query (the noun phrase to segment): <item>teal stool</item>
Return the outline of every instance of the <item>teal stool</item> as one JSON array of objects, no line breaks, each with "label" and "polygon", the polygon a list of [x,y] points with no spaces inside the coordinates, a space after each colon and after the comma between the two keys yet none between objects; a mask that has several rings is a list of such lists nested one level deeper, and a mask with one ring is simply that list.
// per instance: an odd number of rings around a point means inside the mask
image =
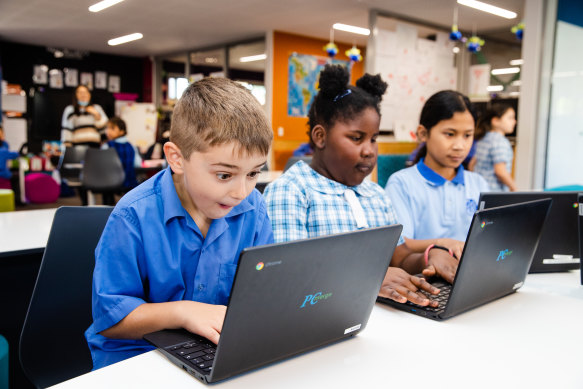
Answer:
[{"label": "teal stool", "polygon": [[8,343],[4,337],[0,334],[0,389],[8,389],[9,381],[9,360],[8,347]]}]

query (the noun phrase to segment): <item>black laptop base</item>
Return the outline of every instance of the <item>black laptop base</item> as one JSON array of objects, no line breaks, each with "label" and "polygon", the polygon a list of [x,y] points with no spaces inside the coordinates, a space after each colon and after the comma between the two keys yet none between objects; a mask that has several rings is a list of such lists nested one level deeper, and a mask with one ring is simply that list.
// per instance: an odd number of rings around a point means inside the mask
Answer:
[{"label": "black laptop base", "polygon": [[196,378],[206,383],[209,383],[209,375],[211,371],[217,346],[207,339],[188,332],[188,331],[181,329],[176,330],[164,330],[144,335],[144,339],[153,344],[168,344],[170,345],[159,350],[175,364],[182,368]]}]

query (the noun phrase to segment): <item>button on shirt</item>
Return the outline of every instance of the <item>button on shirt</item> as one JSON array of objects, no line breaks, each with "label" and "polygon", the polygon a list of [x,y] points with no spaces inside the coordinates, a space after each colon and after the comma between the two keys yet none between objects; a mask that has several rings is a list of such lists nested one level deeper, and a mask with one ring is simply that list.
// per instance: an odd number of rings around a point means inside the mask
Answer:
[{"label": "button on shirt", "polygon": [[[381,187],[374,183],[366,180],[358,186],[350,187],[329,179],[319,174],[303,161],[298,161],[281,176],[266,187],[264,194],[276,242],[288,241],[356,230],[358,226],[356,217],[361,211],[355,211],[349,204],[345,193],[348,189],[353,192],[361,206],[368,227],[376,227],[397,224],[397,220],[391,202]],[[404,242],[400,237],[399,244]]]},{"label": "button on shirt", "polygon": [[124,196],[111,214],[96,250],[96,263],[93,282],[93,325],[85,332],[91,350],[95,369],[139,354],[154,348],[142,340],[107,339],[98,333],[113,326],[141,304],[186,300],[191,300],[211,304],[227,305],[240,252],[244,248],[273,242],[273,237],[263,198],[259,192],[255,190],[223,218],[213,220],[205,238],[192,218],[182,206],[173,183],[171,169],[167,168]]},{"label": "button on shirt", "polygon": [[467,171],[460,165],[456,175],[450,182],[428,167],[422,158],[416,165],[399,171],[390,176],[386,187],[386,191],[394,204],[398,220],[403,224],[403,236],[413,239],[425,239],[450,238],[465,241],[473,215],[477,208],[480,192],[488,191],[488,184],[480,175]]},{"label": "button on shirt", "polygon": [[509,191],[509,187],[499,181],[494,172],[494,165],[502,162],[506,164],[506,170],[511,174],[513,158],[513,152],[511,144],[505,136],[495,131],[489,131],[481,140],[477,142],[476,151],[476,159],[475,172],[483,176],[489,185],[490,191]]}]

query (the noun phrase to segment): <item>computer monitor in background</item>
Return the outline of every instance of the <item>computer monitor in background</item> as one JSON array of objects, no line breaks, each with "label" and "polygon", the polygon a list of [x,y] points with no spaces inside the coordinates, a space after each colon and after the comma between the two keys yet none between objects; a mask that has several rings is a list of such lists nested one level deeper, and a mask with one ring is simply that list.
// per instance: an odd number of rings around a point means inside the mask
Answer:
[{"label": "computer monitor in background", "polygon": [[580,252],[579,215],[580,193],[576,191],[551,191],[547,192],[502,192],[482,193],[479,202],[479,209],[484,209],[521,202],[531,201],[546,198],[553,199],[549,215],[544,225],[540,242],[533,259],[529,273],[553,272],[573,270],[580,268]]}]

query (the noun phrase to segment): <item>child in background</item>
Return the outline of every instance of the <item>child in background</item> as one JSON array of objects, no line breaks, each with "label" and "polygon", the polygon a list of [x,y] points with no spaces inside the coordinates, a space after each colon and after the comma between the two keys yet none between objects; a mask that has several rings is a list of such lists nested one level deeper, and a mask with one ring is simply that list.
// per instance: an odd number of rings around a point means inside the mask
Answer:
[{"label": "child in background", "polygon": [[460,258],[469,227],[474,213],[477,209],[480,192],[489,190],[486,181],[478,174],[465,170],[462,164],[472,147],[475,127],[471,104],[467,97],[455,91],[447,90],[432,95],[426,102],[421,112],[417,134],[425,146],[417,153],[415,165],[392,174],[386,185],[386,191],[394,203],[398,219],[403,225],[403,235],[412,249],[420,249],[430,244],[442,246],[452,249],[457,258]]},{"label": "child in background", "polygon": [[218,342],[240,253],[244,248],[273,242],[273,236],[262,195],[254,189],[261,167],[265,164],[273,135],[262,106],[246,89],[225,78],[206,78],[190,85],[175,106],[169,141],[163,147],[169,166],[125,195],[118,203],[109,218],[95,252],[96,263],[93,278],[93,323],[85,333],[96,369],[154,349],[141,338],[147,333],[165,329],[181,328]]},{"label": "child in background", "polygon": [[11,152],[8,144],[5,140],[5,135],[2,126],[0,126],[0,189],[12,189],[11,179],[12,177],[12,173],[8,165],[9,160],[18,158],[19,154],[16,152]]},{"label": "child in background", "polygon": [[106,130],[106,134],[108,142],[101,147],[104,148],[113,148],[116,150],[124,168],[125,176],[123,187],[124,191],[128,191],[137,186],[137,182],[135,168],[141,166],[141,158],[138,151],[136,149],[127,139],[127,131],[125,121],[118,117],[114,117],[108,120]]},{"label": "child in background", "polygon": [[513,158],[513,152],[512,147],[505,135],[512,133],[516,124],[516,114],[513,108],[509,106],[500,104],[493,104],[480,119],[478,125],[478,133],[480,138],[477,143],[475,171],[483,176],[488,183],[491,191],[516,191],[517,189],[515,182],[511,175]]},{"label": "child in background", "polygon": [[[311,166],[300,160],[290,168],[279,178],[267,186],[264,194],[276,241],[281,242],[355,230],[360,228],[384,226],[397,223],[391,202],[379,185],[365,179],[374,169],[377,158],[377,148],[376,139],[379,133],[380,117],[380,101],[388,85],[377,76],[366,75],[357,81],[356,87],[348,85],[349,77],[348,71],[340,65],[326,65],[319,78],[320,91],[314,100],[309,112],[309,135],[313,153]],[[379,294],[399,302],[411,301],[420,305],[437,305],[417,291],[421,289],[435,294],[440,292],[422,278],[409,275],[423,272],[427,275],[438,274],[451,282],[457,268],[457,261],[444,250],[432,250],[424,257],[423,253],[413,253],[400,239]]]}]

